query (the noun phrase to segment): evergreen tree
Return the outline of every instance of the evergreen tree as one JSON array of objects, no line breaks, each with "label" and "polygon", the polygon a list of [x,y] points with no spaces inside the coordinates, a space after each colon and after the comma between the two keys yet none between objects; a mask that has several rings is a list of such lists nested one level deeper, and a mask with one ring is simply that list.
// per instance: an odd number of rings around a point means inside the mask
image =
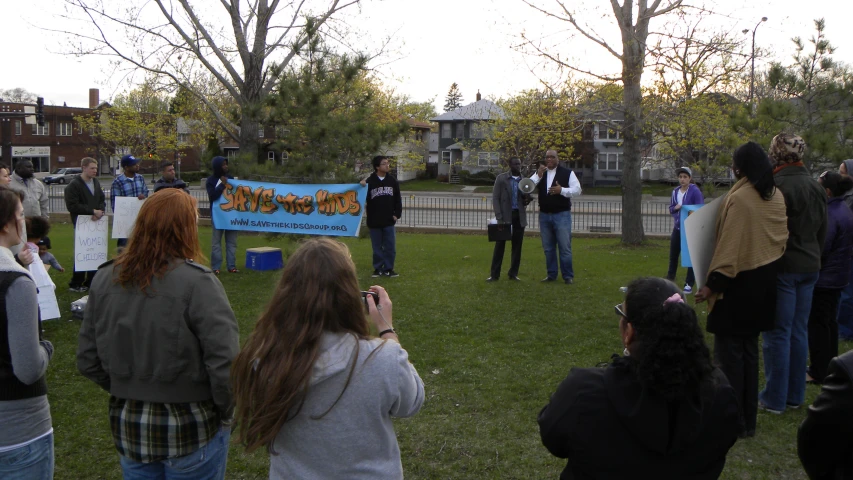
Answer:
[{"label": "evergreen tree", "polygon": [[444,108],[445,112],[451,111],[456,109],[461,106],[462,99],[462,95],[459,89],[458,84],[454,82],[451,86],[446,97]]}]

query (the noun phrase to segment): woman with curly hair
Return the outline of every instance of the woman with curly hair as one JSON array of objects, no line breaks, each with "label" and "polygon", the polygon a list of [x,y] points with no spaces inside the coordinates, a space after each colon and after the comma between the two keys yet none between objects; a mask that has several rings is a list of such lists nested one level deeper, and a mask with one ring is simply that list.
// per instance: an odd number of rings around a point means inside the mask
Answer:
[{"label": "woman with curly hair", "polygon": [[714,368],[694,311],[684,302],[678,287],[670,281],[659,278],[641,278],[630,283],[623,303],[615,307],[624,353],[605,368],[573,368],[538,416],[542,442],[554,456],[569,459],[561,479],[625,478],[646,473],[658,478],[687,479],[716,479],[723,469],[727,452],[736,441],[738,432],[738,406],[733,390],[720,370]]},{"label": "woman with curly hair", "polygon": [[109,393],[109,416],[113,440],[119,454],[124,479],[224,479],[232,413],[232,398],[229,378],[231,363],[239,348],[237,322],[223,287],[211,270],[197,262],[203,260],[198,239],[196,200],[182,191],[170,188],[148,198],[140,210],[127,246],[115,260],[100,267],[93,280],[78,340],[77,363],[80,372]]},{"label": "woman with curly hair", "polygon": [[755,436],[758,405],[758,333],[773,329],[776,316],[777,285],[776,281],[780,260],[785,250],[788,237],[785,199],[776,188],[770,160],[761,146],[754,142],[748,142],[735,149],[732,169],[737,181],[725,197],[717,215],[715,247],[706,283],[696,294],[697,302],[708,301],[707,331],[714,334],[714,358],[735,390],[740,405],[743,424],[741,436]]},{"label": "woman with curly hair", "polygon": [[[270,453],[270,479],[403,479],[403,473],[399,449],[391,417],[409,417],[418,412],[424,400],[424,386],[392,326],[392,304],[385,290],[379,286],[369,287],[372,294],[362,299],[353,262],[345,245],[329,238],[316,238],[303,243],[289,258],[273,297],[235,361],[232,374],[237,413],[235,420],[239,440],[250,451],[265,446]],[[365,312],[365,305],[379,336],[372,337]]]}]

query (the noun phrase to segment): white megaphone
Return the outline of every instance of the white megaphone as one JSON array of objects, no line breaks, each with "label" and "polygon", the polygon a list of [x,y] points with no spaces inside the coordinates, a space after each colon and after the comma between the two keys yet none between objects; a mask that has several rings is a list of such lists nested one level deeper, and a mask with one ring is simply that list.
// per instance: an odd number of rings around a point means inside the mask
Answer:
[{"label": "white megaphone", "polygon": [[523,178],[518,182],[518,187],[521,192],[525,194],[530,194],[535,190],[536,186],[535,182],[529,178]]}]

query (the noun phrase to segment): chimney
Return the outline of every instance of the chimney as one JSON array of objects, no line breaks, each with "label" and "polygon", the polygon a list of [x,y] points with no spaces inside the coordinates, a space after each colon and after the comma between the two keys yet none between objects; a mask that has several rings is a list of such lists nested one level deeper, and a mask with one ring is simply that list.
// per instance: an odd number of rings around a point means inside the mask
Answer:
[{"label": "chimney", "polygon": [[479,88],[476,95],[476,101],[480,101],[481,99],[481,93],[480,95]]},{"label": "chimney", "polygon": [[89,88],[89,108],[92,109],[97,108],[100,102],[99,99],[99,89],[95,88]]}]

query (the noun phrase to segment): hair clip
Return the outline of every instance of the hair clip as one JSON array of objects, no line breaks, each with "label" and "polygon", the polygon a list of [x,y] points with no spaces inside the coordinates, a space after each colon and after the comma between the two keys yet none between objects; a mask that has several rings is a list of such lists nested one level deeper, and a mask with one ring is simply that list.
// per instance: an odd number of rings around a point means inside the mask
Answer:
[{"label": "hair clip", "polygon": [[663,303],[663,305],[665,305],[673,303],[684,303],[683,299],[680,294],[676,292],[670,297],[666,299]]}]

